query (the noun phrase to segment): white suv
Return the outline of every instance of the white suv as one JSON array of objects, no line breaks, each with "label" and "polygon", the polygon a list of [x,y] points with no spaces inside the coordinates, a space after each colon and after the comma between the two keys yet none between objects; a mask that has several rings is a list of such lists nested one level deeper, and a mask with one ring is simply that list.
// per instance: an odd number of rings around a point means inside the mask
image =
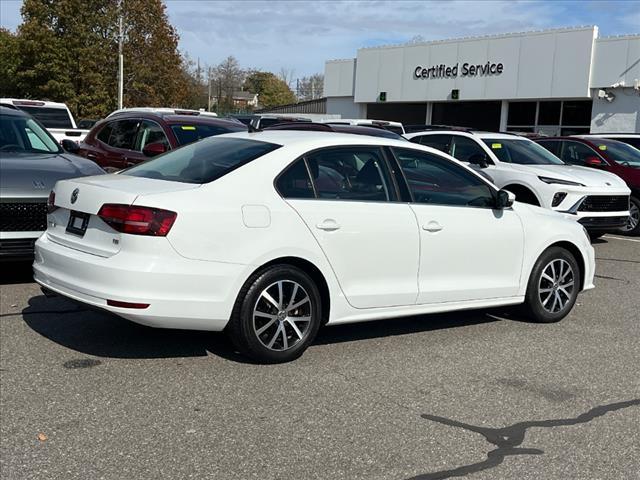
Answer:
[{"label": "white suv", "polygon": [[486,132],[437,130],[411,133],[404,136],[412,142],[436,148],[449,154],[461,161],[477,165],[485,170],[499,187],[513,192],[519,201],[574,215],[579,222],[587,229],[592,237],[597,237],[608,231],[615,230],[624,226],[629,215],[629,204],[630,190],[622,179],[612,173],[566,164],[541,146],[526,138],[511,134]]}]

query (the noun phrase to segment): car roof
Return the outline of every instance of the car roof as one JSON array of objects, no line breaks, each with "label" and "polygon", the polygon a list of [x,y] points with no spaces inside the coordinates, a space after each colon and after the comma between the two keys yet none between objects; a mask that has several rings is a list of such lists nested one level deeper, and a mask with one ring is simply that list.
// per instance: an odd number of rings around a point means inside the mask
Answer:
[{"label": "car roof", "polygon": [[428,130],[426,131],[409,133],[405,134],[405,138],[413,138],[417,136],[428,135],[433,135],[452,134],[464,136],[471,138],[476,138],[483,139],[488,138],[493,139],[516,140],[529,140],[528,138],[514,134],[494,132],[478,131],[450,130]]},{"label": "car roof", "polygon": [[374,136],[350,134],[348,133],[328,132],[301,130],[266,130],[255,132],[241,132],[226,134],[223,136],[253,140],[277,144],[283,146],[296,146],[316,148],[345,145],[363,145],[382,146],[387,145],[403,147],[419,147],[418,145],[412,144],[403,140],[399,140]]},{"label": "car roof", "polygon": [[54,108],[67,109],[66,103],[54,102],[45,100],[29,99],[2,98],[0,99],[0,103],[16,105],[17,106],[22,106],[45,107]]},{"label": "car roof", "polygon": [[124,109],[119,111],[113,112],[102,121],[109,121],[117,119],[138,118],[157,120],[160,119],[169,124],[187,123],[205,125],[213,125],[233,127],[244,126],[233,120],[225,119],[208,115],[190,114],[176,114],[166,111],[157,111],[141,109]]}]

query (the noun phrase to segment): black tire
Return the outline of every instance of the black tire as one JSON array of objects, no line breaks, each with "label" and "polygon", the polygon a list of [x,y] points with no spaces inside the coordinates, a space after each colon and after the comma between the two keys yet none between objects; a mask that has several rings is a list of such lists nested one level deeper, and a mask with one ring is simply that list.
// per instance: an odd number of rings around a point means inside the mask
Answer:
[{"label": "black tire", "polygon": [[[581,288],[581,276],[578,264],[572,253],[560,247],[551,247],[544,252],[535,263],[529,279],[525,300],[522,310],[526,317],[536,322],[547,323],[558,322],[568,315],[576,302],[577,296]],[[569,267],[572,271],[560,282],[556,283],[548,281],[547,277],[543,278],[543,274],[550,276],[552,262],[554,262],[554,269],[559,265],[565,268]],[[570,289],[567,285],[571,280],[573,282]],[[560,309],[561,302],[566,302]],[[566,269],[561,271],[566,273]],[[546,292],[543,290],[551,290]]]},{"label": "black tire", "polygon": [[[232,342],[242,354],[260,363],[279,363],[291,361],[299,357],[314,339],[321,324],[322,310],[320,293],[314,281],[302,269],[289,265],[273,265],[258,272],[248,279],[240,291],[226,331]],[[281,308],[266,299],[269,295]],[[296,308],[289,308],[302,301],[305,303]],[[304,293],[309,298],[308,303],[304,301]],[[310,317],[308,322],[296,319],[302,319]],[[269,347],[269,340],[276,342]],[[280,287],[283,291],[279,299]],[[259,333],[262,328],[267,329]]]},{"label": "black tire", "polygon": [[[633,236],[640,236],[640,222],[637,216],[634,220],[635,225],[634,227],[630,218],[629,223],[625,228],[622,229],[622,233],[626,235]],[[630,201],[630,210],[632,215],[636,215],[640,210],[640,198],[633,196],[631,196]]]}]

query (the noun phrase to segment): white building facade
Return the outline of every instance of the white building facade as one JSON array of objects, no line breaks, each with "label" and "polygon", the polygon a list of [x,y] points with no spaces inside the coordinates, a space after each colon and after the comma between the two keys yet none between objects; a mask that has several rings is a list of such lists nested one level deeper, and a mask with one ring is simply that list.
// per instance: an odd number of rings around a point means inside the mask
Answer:
[{"label": "white building facade", "polygon": [[640,133],[640,35],[599,38],[597,26],[500,35],[360,49],[355,59],[327,61],[325,67],[325,92],[328,114],[340,114],[344,118],[370,118],[401,121],[406,124],[437,124],[463,126],[488,130],[539,132],[551,135],[564,135],[584,133]]}]

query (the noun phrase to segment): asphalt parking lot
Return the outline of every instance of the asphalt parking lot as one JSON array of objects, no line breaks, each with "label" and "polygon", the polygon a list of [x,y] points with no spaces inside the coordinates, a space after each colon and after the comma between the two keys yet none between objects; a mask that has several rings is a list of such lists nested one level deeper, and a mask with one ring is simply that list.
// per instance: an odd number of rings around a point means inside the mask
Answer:
[{"label": "asphalt parking lot", "polygon": [[640,479],[640,240],[608,236],[596,244],[597,289],[581,296],[572,315],[557,325],[528,324],[502,312],[474,311],[326,328],[302,358],[290,364],[267,366],[250,364],[233,352],[222,334],[152,330],[106,314],[85,310],[61,298],[45,298],[30,278],[29,264],[3,264],[2,269],[0,325],[1,437],[0,476],[4,479],[142,479],[146,478],[277,479],[433,479],[462,477],[469,479]]}]

